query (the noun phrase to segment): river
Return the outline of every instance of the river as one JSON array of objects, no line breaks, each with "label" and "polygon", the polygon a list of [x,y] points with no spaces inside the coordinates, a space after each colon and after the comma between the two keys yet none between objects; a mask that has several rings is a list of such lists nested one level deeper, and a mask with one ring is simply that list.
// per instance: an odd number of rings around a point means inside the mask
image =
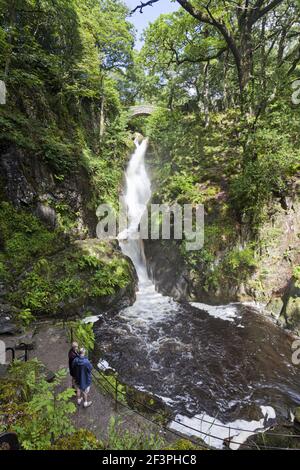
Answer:
[{"label": "river", "polygon": [[[265,429],[279,417],[287,417],[289,409],[300,403],[300,370],[291,363],[293,338],[251,305],[235,304],[214,307],[198,303],[179,303],[157,292],[153,283],[148,276],[142,241],[138,238],[133,240],[129,235],[136,234],[141,217],[151,197],[151,184],[145,165],[145,158],[148,144],[146,139],[140,144],[136,141],[136,150],[131,157],[126,173],[126,187],[125,200],[129,215],[129,228],[119,235],[121,249],[134,263],[139,279],[137,297],[134,305],[121,311],[118,315],[102,318],[95,326],[96,337],[102,352],[100,366],[107,365],[118,372],[121,380],[141,390],[150,392],[163,399],[174,412],[174,420],[169,427],[189,435],[198,435],[215,447],[222,447],[222,439],[228,437],[228,427],[237,428],[229,433],[242,442],[251,432]],[[206,437],[207,433],[211,434],[217,438]]]}]

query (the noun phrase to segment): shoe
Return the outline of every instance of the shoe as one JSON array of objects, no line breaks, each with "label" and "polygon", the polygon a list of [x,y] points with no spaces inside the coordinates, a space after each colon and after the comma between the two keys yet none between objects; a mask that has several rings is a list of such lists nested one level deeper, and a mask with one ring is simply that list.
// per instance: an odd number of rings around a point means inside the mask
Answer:
[{"label": "shoe", "polygon": [[77,400],[77,404],[80,406],[83,400],[83,398],[81,398]]},{"label": "shoe", "polygon": [[84,408],[87,408],[91,406],[92,405],[92,401],[88,402],[85,402],[84,404]]}]

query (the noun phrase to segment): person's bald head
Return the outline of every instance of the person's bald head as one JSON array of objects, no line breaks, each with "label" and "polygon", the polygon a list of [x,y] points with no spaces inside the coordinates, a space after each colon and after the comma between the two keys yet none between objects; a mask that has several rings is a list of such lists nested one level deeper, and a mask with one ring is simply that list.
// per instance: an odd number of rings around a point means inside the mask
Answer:
[{"label": "person's bald head", "polygon": [[76,342],[72,342],[72,346],[71,346],[74,351],[78,351],[78,343]]}]

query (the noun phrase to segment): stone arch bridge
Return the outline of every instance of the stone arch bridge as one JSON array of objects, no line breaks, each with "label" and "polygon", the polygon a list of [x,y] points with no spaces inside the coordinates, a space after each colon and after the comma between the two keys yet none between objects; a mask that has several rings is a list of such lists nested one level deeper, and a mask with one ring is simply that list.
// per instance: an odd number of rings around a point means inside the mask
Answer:
[{"label": "stone arch bridge", "polygon": [[145,104],[141,105],[139,105],[130,107],[129,110],[130,117],[143,116],[151,115],[156,109],[159,109],[156,106]]}]

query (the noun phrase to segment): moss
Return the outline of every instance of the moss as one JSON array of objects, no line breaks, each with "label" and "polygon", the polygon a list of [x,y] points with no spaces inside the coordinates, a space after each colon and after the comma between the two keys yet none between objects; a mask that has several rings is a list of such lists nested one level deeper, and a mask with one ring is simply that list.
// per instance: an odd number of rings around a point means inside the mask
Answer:
[{"label": "moss", "polygon": [[78,224],[78,218],[80,214],[78,212],[74,212],[70,206],[66,203],[62,202],[51,204],[51,201],[49,206],[52,206],[55,211],[57,218],[57,225],[63,232],[68,233],[72,233],[73,230],[77,228]]},{"label": "moss", "polygon": [[32,261],[40,256],[45,256],[50,255],[58,251],[64,247],[66,243],[66,239],[62,237],[60,231],[50,231],[47,227],[28,211],[22,210],[18,210],[5,201],[0,204],[0,238],[1,242],[0,263],[0,276],[7,278],[20,275],[32,262]]},{"label": "moss", "polygon": [[200,442],[199,445],[196,445],[192,443],[192,442],[187,439],[178,439],[169,447],[165,450],[176,450],[180,451],[193,450],[203,450],[207,447],[204,446],[202,447]]},{"label": "moss", "polygon": [[292,437],[299,432],[295,427],[291,427],[289,422],[288,425],[282,425],[278,426],[272,430],[268,431],[268,433],[259,433],[251,437],[246,441],[244,447],[242,444],[241,448],[249,449],[249,447],[255,450],[264,450],[264,447],[281,448],[296,449],[300,449],[300,441],[299,437]]},{"label": "moss", "polygon": [[78,312],[84,306],[87,301],[92,301],[116,294],[120,290],[131,284],[133,280],[131,266],[127,260],[108,243],[89,240],[75,243],[57,255],[48,258],[42,257],[37,260],[29,271],[25,273],[15,289],[9,294],[9,301],[21,309],[29,309],[33,315],[48,314],[58,314],[62,311],[71,311]]},{"label": "moss", "polygon": [[298,288],[300,288],[300,266],[295,266],[293,270],[293,275],[295,282],[295,286]]},{"label": "moss", "polygon": [[72,435],[58,439],[51,448],[51,450],[99,450],[103,449],[103,445],[91,431],[84,429],[77,429]]},{"label": "moss", "polygon": [[236,248],[228,252],[223,261],[220,269],[225,276],[239,284],[247,279],[249,275],[253,273],[257,265],[257,262],[255,258],[255,252],[252,246],[246,246],[245,248],[241,249]]}]

